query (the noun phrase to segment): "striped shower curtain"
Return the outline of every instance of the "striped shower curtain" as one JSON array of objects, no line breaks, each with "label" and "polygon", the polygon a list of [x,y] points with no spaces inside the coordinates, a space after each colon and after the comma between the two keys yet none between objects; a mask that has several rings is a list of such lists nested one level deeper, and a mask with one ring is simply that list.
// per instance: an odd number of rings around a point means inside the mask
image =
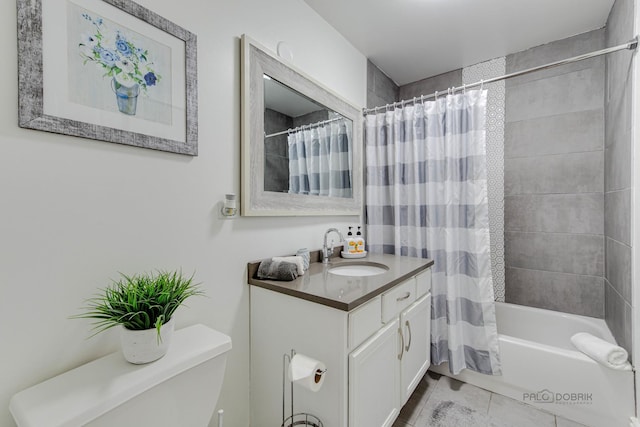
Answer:
[{"label": "striped shower curtain", "polygon": [[351,141],[349,136],[353,133],[347,130],[349,125],[344,119],[336,122],[326,123],[309,128],[303,128],[295,132],[290,133],[288,137],[289,161],[289,193],[298,194],[306,194],[348,198],[352,196],[351,155]]},{"label": "striped shower curtain", "polygon": [[447,362],[453,375],[466,368],[486,374],[497,375],[501,374],[491,272],[486,173],[485,122],[487,91],[483,90],[451,95],[434,100],[366,116],[366,219],[369,250],[374,253],[385,253],[433,259],[432,290],[431,361],[436,365]]}]

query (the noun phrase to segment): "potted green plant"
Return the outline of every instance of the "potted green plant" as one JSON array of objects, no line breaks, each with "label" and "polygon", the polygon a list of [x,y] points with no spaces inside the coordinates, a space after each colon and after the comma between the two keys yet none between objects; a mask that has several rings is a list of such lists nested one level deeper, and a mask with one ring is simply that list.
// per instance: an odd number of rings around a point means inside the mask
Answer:
[{"label": "potted green plant", "polygon": [[100,294],[87,300],[86,312],[72,317],[95,319],[94,326],[95,334],[117,326],[121,327],[121,341],[123,354],[126,360],[135,364],[148,363],[163,357],[169,346],[174,326],[173,313],[189,297],[203,294],[198,285],[193,283],[193,277],[184,277],[181,272],[158,271],[154,273],[146,273],[129,276],[121,273],[121,278],[102,290]]}]

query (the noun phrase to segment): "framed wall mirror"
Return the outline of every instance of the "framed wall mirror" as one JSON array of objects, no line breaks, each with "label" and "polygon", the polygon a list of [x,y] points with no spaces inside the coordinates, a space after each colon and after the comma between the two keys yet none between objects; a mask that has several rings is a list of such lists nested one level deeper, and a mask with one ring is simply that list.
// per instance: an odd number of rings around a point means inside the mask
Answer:
[{"label": "framed wall mirror", "polygon": [[359,109],[291,65],[286,63],[244,34],[242,41],[242,177],[241,214],[245,216],[356,215],[360,215],[362,206],[362,123]]}]

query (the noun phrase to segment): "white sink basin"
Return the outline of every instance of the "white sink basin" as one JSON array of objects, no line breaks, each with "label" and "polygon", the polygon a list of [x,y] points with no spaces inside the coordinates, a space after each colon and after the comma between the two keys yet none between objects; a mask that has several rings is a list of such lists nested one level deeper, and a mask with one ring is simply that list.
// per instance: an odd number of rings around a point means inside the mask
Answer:
[{"label": "white sink basin", "polygon": [[377,263],[344,263],[329,269],[329,273],[337,275],[353,277],[372,276],[382,274],[390,270],[387,266]]}]

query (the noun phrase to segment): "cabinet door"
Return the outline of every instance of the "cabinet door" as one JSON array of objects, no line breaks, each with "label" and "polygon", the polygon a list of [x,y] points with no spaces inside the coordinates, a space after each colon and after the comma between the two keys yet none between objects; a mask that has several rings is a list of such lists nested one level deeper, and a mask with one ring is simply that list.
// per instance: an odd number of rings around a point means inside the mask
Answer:
[{"label": "cabinet door", "polygon": [[400,334],[398,318],[388,324],[349,355],[349,427],[390,427],[398,416],[400,407],[399,370],[399,357],[401,353],[399,333]]},{"label": "cabinet door", "polygon": [[404,405],[407,401],[426,372],[430,364],[430,325],[431,303],[431,294],[428,293],[411,306],[401,313],[400,318],[404,350],[401,361],[401,404]]}]

